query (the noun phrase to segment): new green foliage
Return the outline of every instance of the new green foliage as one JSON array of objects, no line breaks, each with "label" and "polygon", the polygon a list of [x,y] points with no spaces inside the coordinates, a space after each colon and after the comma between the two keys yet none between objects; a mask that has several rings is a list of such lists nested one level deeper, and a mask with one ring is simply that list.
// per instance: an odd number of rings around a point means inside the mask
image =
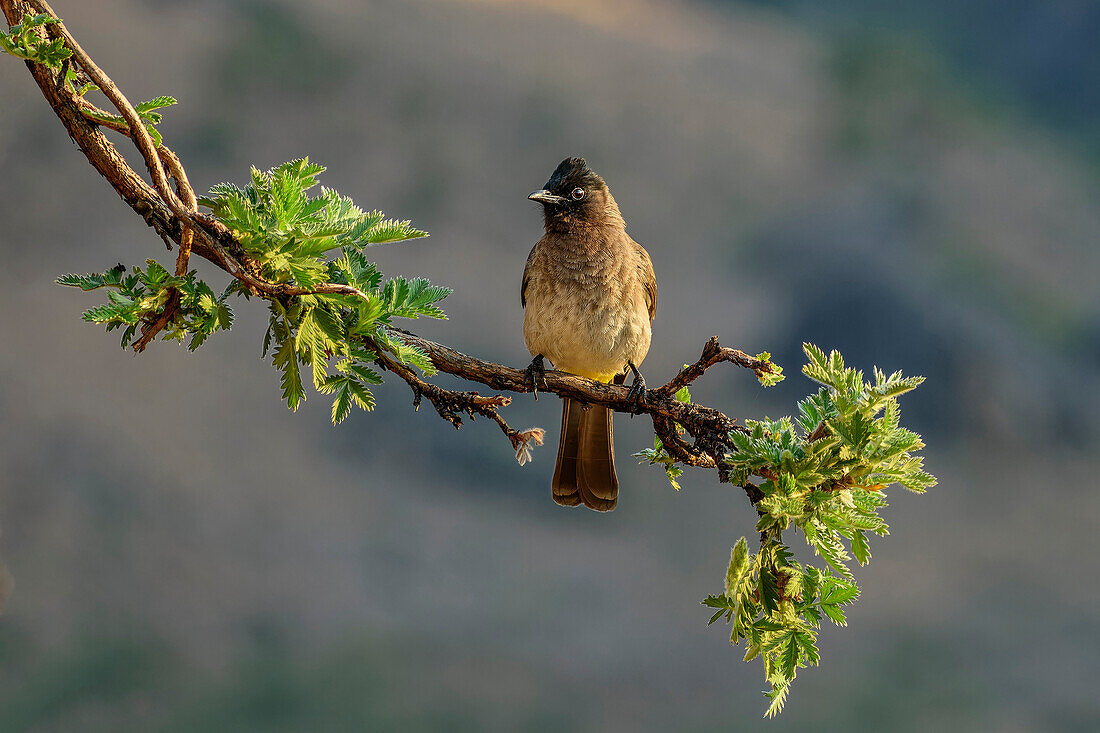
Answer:
[{"label": "new green foliage", "polygon": [[12,26],[6,33],[0,28],[0,49],[18,58],[56,68],[72,55],[72,51],[65,47],[63,38],[51,40],[41,38],[35,30],[60,22],[49,14],[30,15],[26,13],[21,23]]},{"label": "new green foliage", "polygon": [[101,274],[65,275],[56,279],[58,284],[80,288],[86,291],[107,288],[107,302],[85,311],[82,317],[86,322],[104,324],[108,332],[122,327],[121,344],[125,349],[143,323],[154,321],[167,307],[172,289],[180,294],[179,307],[173,320],[162,332],[163,338],[181,341],[188,338],[188,349],[195,350],[216,330],[229,330],[233,322],[233,313],[226,301],[232,290],[232,285],[217,296],[207,283],[197,278],[194,270],[181,277],[176,277],[151,258],[145,268],[135,267],[128,272],[124,265],[119,264]]},{"label": "new green foliage", "polygon": [[[149,133],[155,146],[159,147],[162,143],[162,135],[156,127],[162,120],[162,115],[158,110],[177,104],[177,100],[169,96],[159,96],[150,100],[141,102],[135,106],[135,110],[146,129]],[[85,116],[103,124],[127,127],[128,123],[123,117],[93,109],[83,109]],[[88,83],[77,89],[72,85],[75,78],[74,73],[70,71],[67,80],[71,88],[80,96],[99,89],[95,84]]]},{"label": "new green foliage", "polygon": [[248,256],[260,265],[267,281],[313,288],[324,283],[352,286],[363,295],[320,293],[269,302],[270,317],[263,348],[280,372],[283,398],[294,411],[307,395],[300,367],[308,366],[315,390],[333,396],[332,417],[334,424],[344,420],[354,406],[368,411],[376,404],[369,386],[382,383],[381,375],[372,367],[381,349],[429,374],[435,372],[427,355],[394,336],[390,331],[394,318],[447,317],[436,304],[452,292],[423,278],[408,280],[397,276],[385,281],[374,263],[368,261],[362,251],[367,246],[428,236],[406,222],[386,219],[381,212],[363,212],[351,199],[323,186],[316,197],[309,195],[325,168],[303,157],[264,172],[252,168],[250,182],[243,190],[232,184],[218,184],[200,201],[234,232]]},{"label": "new green foliage", "polygon": [[[322,284],[348,285],[361,293],[317,293],[269,300],[270,321],[263,342],[263,357],[270,355],[279,374],[282,397],[293,411],[305,400],[307,380],[320,393],[333,396],[332,420],[339,424],[355,406],[368,411],[375,405],[370,386],[383,382],[374,367],[379,349],[429,374],[435,371],[427,354],[403,342],[391,330],[395,319],[446,318],[437,304],[452,292],[425,279],[385,278],[363,253],[364,247],[427,236],[406,222],[387,219],[379,212],[364,212],[349,198],[324,187],[316,197],[309,195],[324,167],[300,158],[265,172],[252,169],[250,183],[243,189],[231,184],[218,184],[200,202],[234,232],[246,254],[261,267],[263,277],[272,283],[314,288]],[[106,325],[107,329],[124,328],[122,345],[128,345],[139,327],[163,313],[173,288],[180,292],[179,310],[164,334],[165,338],[189,338],[188,347],[195,350],[216,330],[229,330],[233,314],[225,300],[248,291],[235,279],[219,296],[192,271],[180,279],[151,259],[146,269],[135,268],[130,274],[120,265],[101,274],[63,276],[57,282],[87,290],[109,288],[108,301],[85,312],[85,320]],[[150,113],[160,102],[154,100],[145,112]],[[303,378],[303,367],[309,369],[309,380]]]},{"label": "new green foliage", "polygon": [[265,267],[265,275],[275,282],[295,281],[305,286],[312,277],[327,277],[326,253],[345,247],[360,250],[371,245],[418,238],[428,235],[412,227],[408,221],[387,220],[381,212],[363,212],[351,199],[325,187],[320,187],[320,195],[313,197],[308,192],[318,184],[317,177],[325,168],[302,157],[264,172],[252,167],[250,183],[243,189],[229,183],[215,185],[200,202],[237,235],[243,249]]},{"label": "new green foliage", "polygon": [[[823,618],[843,627],[847,621],[843,608],[860,595],[850,565],[853,559],[863,566],[871,559],[867,532],[885,536],[889,528],[878,512],[887,506],[884,489],[895,483],[919,494],[935,484],[935,478],[923,470],[923,459],[917,454],[924,446],[918,434],[901,427],[897,397],[919,386],[924,379],[874,371],[872,381],[866,381],[862,372],[846,367],[839,352],[826,353],[811,344],[803,345],[808,361],[802,373],[824,386],[798,404],[798,419],[746,421],[747,432],[732,432],[728,435],[733,448],[724,458],[733,467],[731,481],[746,486],[754,476],[762,480],[752,485],[762,496],[756,504],[762,549],[749,559],[745,537],[732,550],[723,593],[706,597],[703,604],[716,610],[709,622],[723,618],[732,625],[731,643],[746,642],[746,661],[761,657],[766,681],[770,683],[768,717],[781,712],[798,669],[819,663],[816,635]],[[783,537],[783,530],[800,530],[809,546],[824,561],[821,568],[797,563]]]},{"label": "new green foliage", "polygon": [[786,378],[783,372],[782,367],[771,362],[771,354],[767,351],[756,355],[756,359],[767,362],[771,365],[773,371],[757,373],[757,378],[761,385],[767,387],[773,386],[781,382]]}]

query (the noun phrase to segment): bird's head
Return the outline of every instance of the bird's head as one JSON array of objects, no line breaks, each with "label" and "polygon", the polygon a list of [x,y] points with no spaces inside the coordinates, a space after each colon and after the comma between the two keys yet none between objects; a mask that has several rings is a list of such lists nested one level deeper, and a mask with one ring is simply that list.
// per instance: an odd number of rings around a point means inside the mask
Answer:
[{"label": "bird's head", "polygon": [[590,169],[583,158],[571,157],[561,162],[543,188],[530,194],[528,198],[542,204],[548,229],[558,225],[598,225],[622,221],[618,208],[604,180],[596,173]]}]

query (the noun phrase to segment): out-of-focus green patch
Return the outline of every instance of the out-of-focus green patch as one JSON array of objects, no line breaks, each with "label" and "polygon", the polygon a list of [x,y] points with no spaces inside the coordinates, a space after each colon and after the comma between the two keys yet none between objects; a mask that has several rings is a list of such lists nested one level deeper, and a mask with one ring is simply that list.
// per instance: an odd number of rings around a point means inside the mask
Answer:
[{"label": "out-of-focus green patch", "polygon": [[833,134],[834,148],[839,152],[855,156],[888,154],[901,155],[924,140],[973,123],[987,122],[1001,114],[1002,105],[989,95],[984,95],[957,80],[941,55],[925,40],[918,36],[898,33],[851,33],[839,36],[833,43],[828,67],[837,89],[836,125]]},{"label": "out-of-focus green patch", "polygon": [[503,711],[473,683],[468,690],[461,682],[463,675],[450,675],[436,664],[439,649],[410,640],[381,642],[347,638],[321,655],[306,654],[279,639],[256,640],[238,653],[225,671],[213,671],[193,663],[150,632],[121,637],[118,632],[85,631],[54,652],[34,644],[11,625],[0,628],[0,731],[69,730],[91,733],[137,730],[164,733],[199,731],[236,733],[292,731],[484,731],[488,721],[498,721],[508,730],[541,732],[581,729],[581,720],[594,714],[586,703],[568,711],[551,699],[519,699]]},{"label": "out-of-focus green patch", "polygon": [[315,19],[294,17],[290,11],[275,4],[249,0],[236,8],[233,38],[216,56],[213,76],[223,91],[230,95],[238,95],[252,91],[269,92],[272,88],[295,94],[324,93],[338,87],[350,78],[352,66],[347,52],[328,39],[321,37],[315,27]]}]

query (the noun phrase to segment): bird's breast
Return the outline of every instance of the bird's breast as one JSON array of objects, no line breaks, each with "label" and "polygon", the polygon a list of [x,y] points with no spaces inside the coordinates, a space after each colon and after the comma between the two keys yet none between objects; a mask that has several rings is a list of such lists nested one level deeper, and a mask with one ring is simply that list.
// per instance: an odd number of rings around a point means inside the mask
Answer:
[{"label": "bird's breast", "polygon": [[528,269],[524,326],[525,341],[531,353],[544,355],[560,370],[608,382],[624,370],[628,361],[639,365],[649,349],[651,328],[642,286],[630,262],[613,252],[603,251],[574,254],[560,251],[541,256],[536,256]]}]

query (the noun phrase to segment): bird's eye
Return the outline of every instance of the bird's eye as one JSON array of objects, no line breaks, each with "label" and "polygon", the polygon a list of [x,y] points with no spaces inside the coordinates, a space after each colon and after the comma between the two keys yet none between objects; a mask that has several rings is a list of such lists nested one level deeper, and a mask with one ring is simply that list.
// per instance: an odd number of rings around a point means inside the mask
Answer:
[{"label": "bird's eye", "polygon": [[583,188],[577,187],[571,193],[572,198],[578,201],[584,198],[585,194],[585,190]]}]

